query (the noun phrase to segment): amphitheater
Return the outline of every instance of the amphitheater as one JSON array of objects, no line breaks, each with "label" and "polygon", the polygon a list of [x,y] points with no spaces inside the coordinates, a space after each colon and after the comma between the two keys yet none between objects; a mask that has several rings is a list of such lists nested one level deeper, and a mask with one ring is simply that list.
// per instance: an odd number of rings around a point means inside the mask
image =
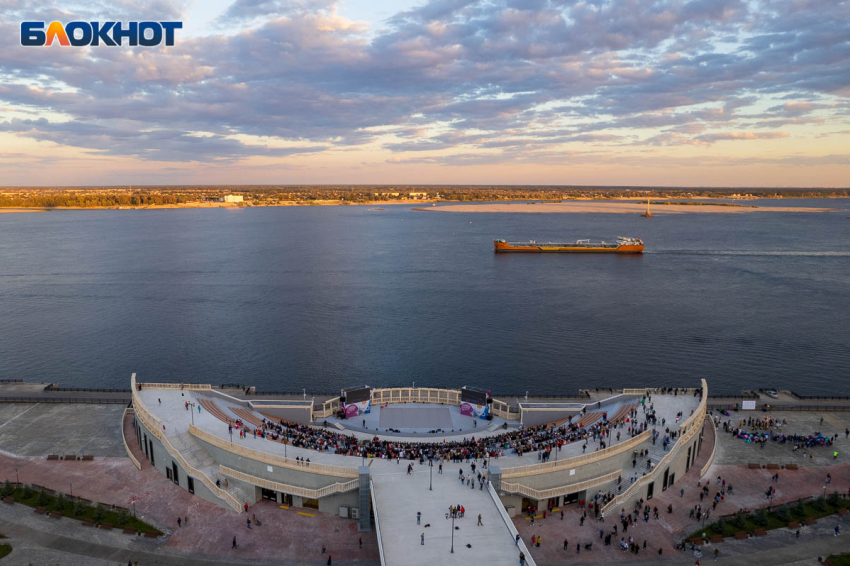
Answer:
[{"label": "amphitheater", "polygon": [[[132,418],[141,452],[164,477],[197,496],[240,514],[260,500],[347,517],[358,531],[376,530],[382,564],[429,564],[437,559],[452,564],[473,559],[493,564],[515,564],[521,551],[529,564],[535,564],[524,540],[519,538],[512,518],[521,513],[556,513],[564,507],[580,506],[599,519],[667,490],[695,464],[698,454],[707,449],[713,457],[714,439],[703,448],[703,435],[713,424],[706,417],[707,383],[691,389],[626,389],[557,402],[502,400],[472,389],[368,388],[366,397],[355,403],[345,397],[260,399],[250,395],[241,396],[203,384],[141,383],[132,375]],[[468,517],[456,522],[448,515],[451,506],[463,506]],[[711,465],[710,456],[700,472],[701,476]]]}]

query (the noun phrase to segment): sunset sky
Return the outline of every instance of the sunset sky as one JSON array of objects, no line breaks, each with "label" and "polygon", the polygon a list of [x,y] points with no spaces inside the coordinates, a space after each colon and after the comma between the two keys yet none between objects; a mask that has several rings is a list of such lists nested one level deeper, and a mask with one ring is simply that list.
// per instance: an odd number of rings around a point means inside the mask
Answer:
[{"label": "sunset sky", "polygon": [[[344,0],[169,0],[65,1],[0,0],[0,185],[286,184],[295,183],[545,184],[850,187],[850,2],[833,0]],[[183,20],[174,47],[21,47],[20,23],[25,20],[90,21]]]}]

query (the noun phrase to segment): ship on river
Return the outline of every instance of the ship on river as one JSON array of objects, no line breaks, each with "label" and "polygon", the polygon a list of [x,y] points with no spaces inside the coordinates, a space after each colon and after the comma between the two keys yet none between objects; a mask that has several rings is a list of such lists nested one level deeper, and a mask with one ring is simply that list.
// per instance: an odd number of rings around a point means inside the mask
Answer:
[{"label": "ship on river", "polygon": [[524,242],[508,242],[503,239],[494,241],[495,252],[566,253],[623,253],[627,254],[642,253],[644,249],[644,243],[640,238],[624,237],[617,237],[617,242],[592,242],[588,239],[578,240],[572,243],[539,243],[534,241]]}]

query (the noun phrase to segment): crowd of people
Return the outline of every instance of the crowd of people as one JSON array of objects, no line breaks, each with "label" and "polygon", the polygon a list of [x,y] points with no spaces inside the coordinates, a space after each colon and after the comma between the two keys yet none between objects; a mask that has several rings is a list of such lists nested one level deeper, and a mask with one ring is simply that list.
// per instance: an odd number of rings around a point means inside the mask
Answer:
[{"label": "crowd of people", "polygon": [[[356,436],[339,433],[323,428],[281,420],[276,422],[263,417],[260,427],[253,431],[254,436],[287,443],[296,447],[328,452],[341,455],[403,460],[432,460],[457,462],[498,457],[513,454],[518,456],[537,451],[539,460],[546,462],[554,452],[561,449],[564,445],[582,441],[585,452],[591,440],[597,443],[596,450],[605,449],[611,442],[612,435],[619,440],[621,433],[635,436],[643,432],[649,425],[658,422],[653,405],[644,405],[644,420],[637,424],[638,413],[637,408],[613,423],[604,417],[585,427],[578,426],[578,420],[555,427],[548,423],[510,431],[499,435],[463,438],[459,440],[443,440],[439,442],[402,442],[387,438],[382,439],[376,436],[369,440],[359,440]],[[241,434],[249,435],[253,432],[240,419],[235,422]]]}]

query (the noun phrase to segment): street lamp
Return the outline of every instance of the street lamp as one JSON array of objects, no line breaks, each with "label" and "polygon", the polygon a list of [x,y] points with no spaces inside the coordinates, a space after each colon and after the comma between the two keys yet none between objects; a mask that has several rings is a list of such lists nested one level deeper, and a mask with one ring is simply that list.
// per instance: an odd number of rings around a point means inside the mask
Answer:
[{"label": "street lamp", "polygon": [[190,412],[192,416],[192,424],[194,427],[194,411],[196,404],[190,402],[189,405],[191,408],[190,407]]},{"label": "street lamp", "polygon": [[18,485],[20,485],[20,482],[18,470],[18,466],[15,466],[16,477]]},{"label": "street lamp", "polygon": [[452,517],[452,524],[451,543],[451,548],[450,553],[452,553],[454,552],[453,548],[453,544],[454,526],[455,515],[453,512]]},{"label": "street lamp", "polygon": [[69,482],[70,490],[69,496],[73,497],[73,489],[72,482]]},{"label": "street lamp", "polygon": [[229,427],[230,441],[232,445],[232,441],[233,433],[232,428],[230,425]]},{"label": "street lamp", "polygon": [[429,458],[429,491],[433,490],[432,484],[433,468],[433,460]]}]

